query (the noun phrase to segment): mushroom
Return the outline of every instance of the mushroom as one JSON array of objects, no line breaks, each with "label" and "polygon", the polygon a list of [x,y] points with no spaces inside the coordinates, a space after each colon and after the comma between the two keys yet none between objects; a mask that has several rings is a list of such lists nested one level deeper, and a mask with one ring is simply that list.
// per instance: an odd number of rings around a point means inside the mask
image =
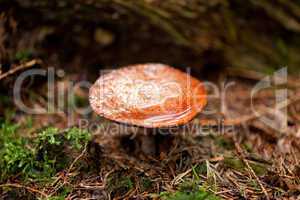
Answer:
[{"label": "mushroom", "polygon": [[149,64],[140,64],[129,66],[114,70],[101,76],[90,89],[89,98],[92,109],[99,115],[107,119],[120,123],[141,128],[142,130],[138,136],[140,139],[142,153],[143,152],[151,156],[158,152],[157,145],[158,130],[165,130],[171,127],[178,126],[186,124],[194,118],[198,113],[202,111],[207,102],[206,97],[206,92],[203,83],[190,75],[172,67],[162,64],[147,63]]}]

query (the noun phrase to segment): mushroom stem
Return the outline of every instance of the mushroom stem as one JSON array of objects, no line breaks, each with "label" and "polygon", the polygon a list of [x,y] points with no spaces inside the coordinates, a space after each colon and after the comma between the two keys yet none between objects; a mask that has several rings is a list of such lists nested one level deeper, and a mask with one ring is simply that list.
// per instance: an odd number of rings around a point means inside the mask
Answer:
[{"label": "mushroom stem", "polygon": [[140,148],[143,153],[147,155],[154,156],[155,156],[163,151],[166,152],[168,151],[171,146],[173,141],[173,137],[164,130],[164,131],[166,133],[162,134],[162,132],[163,130],[159,131],[157,130],[159,129],[147,129],[146,132],[148,134],[142,134],[139,136]]}]

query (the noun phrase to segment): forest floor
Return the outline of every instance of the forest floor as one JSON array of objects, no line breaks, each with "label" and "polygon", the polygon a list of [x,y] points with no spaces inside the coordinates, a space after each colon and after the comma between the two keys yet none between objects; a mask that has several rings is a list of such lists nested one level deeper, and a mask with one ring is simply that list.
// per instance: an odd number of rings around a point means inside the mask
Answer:
[{"label": "forest floor", "polygon": [[[1,95],[1,109],[2,113],[0,135],[1,199],[78,199],[174,199],[258,199],[280,199],[284,198],[297,199],[300,194],[300,145],[299,140],[300,122],[300,93],[298,84],[295,79],[289,78],[285,86],[288,90],[288,97],[282,105],[282,109],[286,108],[288,115],[288,125],[282,132],[267,125],[261,118],[269,115],[278,115],[273,111],[267,113],[265,108],[273,105],[277,87],[270,87],[259,92],[251,98],[251,92],[253,88],[261,78],[259,74],[249,71],[245,73],[229,71],[223,72],[216,84],[221,87],[221,82],[232,83],[225,96],[226,107],[221,114],[210,116],[210,121],[203,125],[207,116],[200,116],[191,123],[209,127],[201,130],[201,135],[198,129],[190,130],[189,134],[175,136],[170,149],[164,149],[158,156],[154,157],[132,152],[121,145],[118,138],[113,138],[103,131],[110,132],[110,128],[102,130],[95,129],[95,124],[108,128],[110,123],[98,117],[94,114],[83,116],[77,113],[73,114],[74,127],[67,128],[70,112],[64,108],[53,114],[29,115],[20,111],[12,102],[9,96]],[[28,105],[37,108],[47,107],[46,81],[32,81],[24,90],[24,102]],[[69,73],[55,81],[56,91],[65,90],[67,84],[78,81],[78,75]],[[83,106],[88,104],[88,91],[79,87],[74,90],[75,104]],[[217,98],[209,103],[207,109],[215,108],[220,111],[222,101]],[[259,114],[254,115],[251,109],[251,99],[252,99]],[[84,127],[77,122],[83,118],[87,120]],[[33,64],[37,61],[26,61],[21,67]],[[9,78],[18,72],[14,72],[4,79]],[[275,124],[281,123],[275,116]],[[40,86],[36,87],[34,82],[38,82]]]}]

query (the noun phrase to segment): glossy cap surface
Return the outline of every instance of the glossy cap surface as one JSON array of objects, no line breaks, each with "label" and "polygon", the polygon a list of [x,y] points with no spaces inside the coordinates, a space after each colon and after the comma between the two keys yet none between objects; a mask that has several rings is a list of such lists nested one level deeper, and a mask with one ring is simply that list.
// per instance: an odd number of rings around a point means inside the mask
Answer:
[{"label": "glossy cap surface", "polygon": [[205,88],[202,82],[197,79],[192,77],[188,74],[169,66],[161,64],[140,64],[113,70],[101,76],[90,89],[89,99],[92,109],[98,114],[106,118],[117,122],[149,128],[170,127],[185,124],[194,118],[196,114],[202,111],[207,102]]}]

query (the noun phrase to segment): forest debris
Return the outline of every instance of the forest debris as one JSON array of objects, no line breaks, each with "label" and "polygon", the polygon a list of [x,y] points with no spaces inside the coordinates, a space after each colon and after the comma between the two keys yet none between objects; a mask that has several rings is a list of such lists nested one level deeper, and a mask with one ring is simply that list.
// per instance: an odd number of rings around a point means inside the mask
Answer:
[{"label": "forest debris", "polygon": [[6,187],[10,187],[21,188],[29,191],[30,192],[39,194],[44,197],[48,197],[48,195],[47,194],[43,192],[38,189],[37,189],[30,187],[26,186],[16,183],[8,183],[0,185],[0,188]]},{"label": "forest debris", "polygon": [[236,150],[241,159],[242,160],[249,170],[251,175],[253,176],[260,186],[260,187],[264,194],[267,200],[271,199],[270,198],[269,195],[267,191],[258,177],[253,169],[250,165],[248,161],[246,159],[242,149],[237,141],[235,141],[235,144]]},{"label": "forest debris", "polygon": [[183,176],[184,177],[191,172],[192,172],[192,168],[189,169],[183,173],[180,174],[175,177],[172,181],[171,185],[174,186],[178,185],[182,180]]}]

